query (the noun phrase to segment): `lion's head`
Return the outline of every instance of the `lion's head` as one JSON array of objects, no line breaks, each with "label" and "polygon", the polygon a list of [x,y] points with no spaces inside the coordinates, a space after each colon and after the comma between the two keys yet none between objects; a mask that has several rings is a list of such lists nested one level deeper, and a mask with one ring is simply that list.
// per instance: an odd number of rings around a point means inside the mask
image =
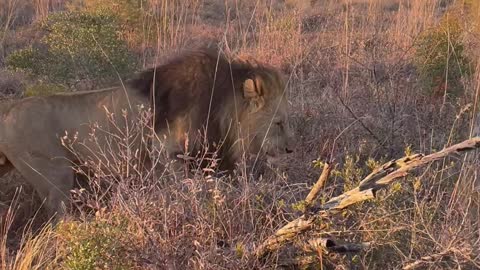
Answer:
[{"label": "lion's head", "polygon": [[[264,154],[268,157],[277,157],[280,155],[290,153],[294,150],[294,135],[290,125],[287,99],[285,78],[282,74],[273,68],[259,65],[254,65],[250,75],[244,80],[242,85],[243,99],[243,105],[242,109],[239,113],[238,133],[233,135],[232,141],[237,140],[233,146],[231,154],[237,160],[244,151],[252,155]],[[229,115],[229,110],[232,110],[232,106],[225,106],[225,115]],[[229,119],[224,119],[223,124],[227,123]]]},{"label": "lion's head", "polygon": [[[180,152],[185,152],[184,146],[188,144],[187,152],[194,154],[205,148],[205,141],[211,147],[220,147],[221,168],[229,169],[242,158],[244,153],[253,155],[264,154],[270,157],[274,157],[294,151],[293,132],[290,128],[285,78],[277,69],[261,63],[234,58],[229,58],[216,50],[199,50],[180,55],[163,64],[144,72],[136,79],[132,81],[131,85],[153,98],[155,115],[155,127],[158,133],[164,134],[166,138],[165,143],[167,150],[174,156]],[[200,139],[199,133],[205,134]]]}]

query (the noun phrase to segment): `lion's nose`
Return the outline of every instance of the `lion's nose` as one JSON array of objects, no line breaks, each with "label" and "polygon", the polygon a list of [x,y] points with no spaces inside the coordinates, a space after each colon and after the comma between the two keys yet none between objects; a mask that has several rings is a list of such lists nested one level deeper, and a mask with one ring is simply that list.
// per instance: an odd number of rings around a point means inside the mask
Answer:
[{"label": "lion's nose", "polygon": [[293,150],[288,148],[285,148],[285,152],[288,154],[293,153]]}]

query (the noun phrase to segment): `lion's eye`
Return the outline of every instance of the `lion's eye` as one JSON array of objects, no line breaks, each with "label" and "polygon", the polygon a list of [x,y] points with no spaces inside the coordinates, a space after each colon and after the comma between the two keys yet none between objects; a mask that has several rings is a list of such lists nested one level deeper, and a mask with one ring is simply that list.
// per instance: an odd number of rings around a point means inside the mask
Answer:
[{"label": "lion's eye", "polygon": [[281,121],[277,121],[279,122],[275,122],[276,125],[280,127],[283,125]]}]

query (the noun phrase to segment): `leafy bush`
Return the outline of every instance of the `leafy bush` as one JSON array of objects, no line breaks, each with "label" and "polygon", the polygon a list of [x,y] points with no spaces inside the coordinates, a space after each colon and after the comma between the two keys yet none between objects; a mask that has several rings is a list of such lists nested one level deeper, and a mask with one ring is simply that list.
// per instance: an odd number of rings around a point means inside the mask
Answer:
[{"label": "leafy bush", "polygon": [[64,256],[63,266],[67,269],[76,270],[111,269],[132,269],[134,264],[132,259],[130,250],[134,245],[126,232],[127,228],[126,222],[117,222],[102,220],[95,220],[87,223],[73,222],[63,223],[59,226],[58,235],[61,242],[61,252]]},{"label": "leafy bush", "polygon": [[39,75],[44,73],[43,66],[43,62],[46,60],[42,57],[43,55],[39,51],[39,50],[35,48],[29,47],[29,48],[18,50],[10,54],[6,60],[6,65],[13,68],[23,70],[27,70],[31,73],[35,75]]},{"label": "leafy bush", "polygon": [[25,91],[25,96],[45,96],[53,94],[67,91],[67,88],[61,85],[52,83],[38,83],[40,84],[36,84],[28,86]]},{"label": "leafy bush", "polygon": [[65,12],[50,15],[40,26],[47,33],[41,42],[46,48],[29,48],[17,51],[10,55],[7,59],[7,65],[12,68],[26,70],[36,76],[47,79],[52,82],[70,85],[82,80],[103,81],[117,78],[117,73],[121,76],[132,71],[136,66],[133,56],[129,51],[124,40],[120,38],[119,33],[120,29],[115,18],[111,16],[102,14],[90,14],[82,12]]},{"label": "leafy bush", "polygon": [[457,96],[463,92],[462,78],[468,75],[470,71],[468,59],[465,55],[462,40],[463,30],[458,15],[452,12],[448,12],[442,18],[439,25],[421,34],[416,45],[415,64],[419,74],[422,83],[430,94],[437,96],[443,96],[446,90],[449,95]]},{"label": "leafy bush", "polygon": [[146,6],[148,1],[144,0],[83,0],[79,1],[74,1],[70,6],[70,10],[79,10],[84,11],[91,14],[104,15],[112,15],[118,17],[119,23],[123,26],[140,24],[142,12],[142,7]]},{"label": "leafy bush", "polygon": [[85,12],[90,14],[111,16],[115,17],[119,27],[119,33],[125,41],[126,40],[132,46],[140,45],[144,41],[145,37],[139,34],[139,32],[145,31],[142,18],[147,15],[147,0],[79,0],[75,1],[69,5],[69,9]]}]

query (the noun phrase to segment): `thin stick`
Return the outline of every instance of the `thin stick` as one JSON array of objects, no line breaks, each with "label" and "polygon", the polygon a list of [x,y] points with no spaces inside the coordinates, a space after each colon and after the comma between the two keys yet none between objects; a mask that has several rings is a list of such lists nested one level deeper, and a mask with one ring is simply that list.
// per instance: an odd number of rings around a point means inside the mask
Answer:
[{"label": "thin stick", "polygon": [[316,198],[319,192],[325,185],[328,179],[330,174],[333,167],[327,163],[325,163],[323,170],[319,178],[315,184],[310,191],[305,200],[305,205],[307,209],[311,206],[313,202]]}]

